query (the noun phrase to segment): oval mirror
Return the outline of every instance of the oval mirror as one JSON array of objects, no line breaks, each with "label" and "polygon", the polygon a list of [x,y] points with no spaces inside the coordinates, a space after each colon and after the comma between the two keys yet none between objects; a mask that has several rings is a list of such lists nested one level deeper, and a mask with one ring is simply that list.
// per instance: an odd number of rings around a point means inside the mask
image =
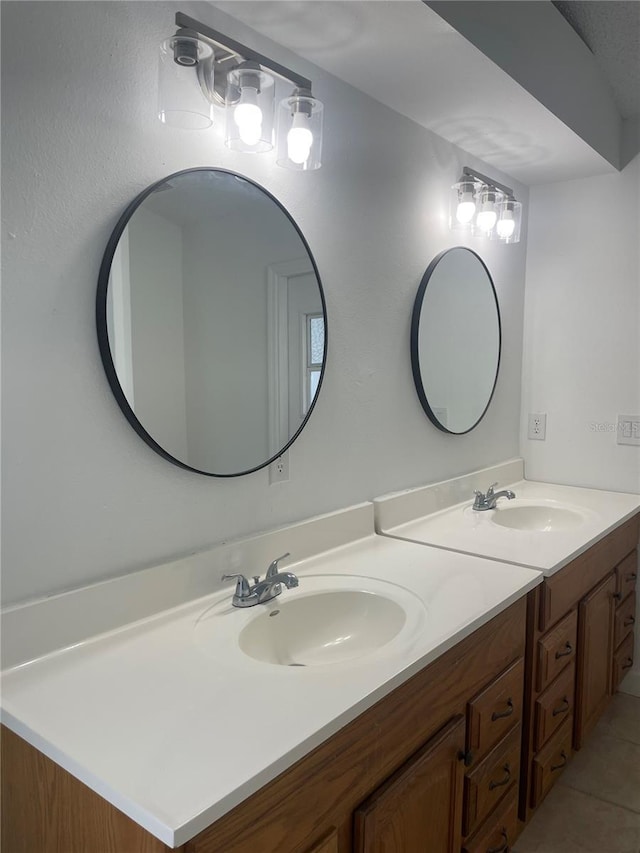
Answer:
[{"label": "oval mirror", "polygon": [[420,401],[428,417],[440,430],[454,434],[463,434],[474,428],[484,416],[493,395],[498,375],[501,347],[501,328],[499,308],[493,281],[487,268],[479,256],[469,248],[457,247],[440,253],[429,265],[419,287],[413,310],[411,334],[411,355],[414,380]]},{"label": "oval mirror", "polygon": [[178,466],[211,476],[228,477],[249,473],[272,462],[295,440],[309,418],[321,386],[326,358],[326,312],[324,296],[314,259],[299,228],[281,204],[264,189],[245,178],[221,169],[192,169],[171,175],[143,191],[125,211],[108,243],[100,271],[97,296],[97,329],[101,356],[113,392],[130,424],[155,451]]}]

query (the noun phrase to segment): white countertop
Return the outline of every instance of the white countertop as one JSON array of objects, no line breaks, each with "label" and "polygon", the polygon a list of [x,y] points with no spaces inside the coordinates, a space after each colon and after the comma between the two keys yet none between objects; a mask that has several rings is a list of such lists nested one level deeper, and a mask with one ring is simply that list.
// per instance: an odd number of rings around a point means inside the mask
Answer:
[{"label": "white countertop", "polygon": [[[385,535],[538,569],[546,576],[552,575],[611,531],[640,510],[640,495],[536,482],[523,479],[512,483],[500,482],[496,490],[511,489],[517,496],[511,501],[501,497],[495,510],[477,511],[472,510],[473,499],[469,488],[470,499],[415,518],[416,496],[411,496],[413,518],[403,523],[397,523],[403,509],[392,508],[393,503],[407,500],[406,493],[373,501],[376,507],[376,529]],[[582,522],[566,529],[524,530],[501,526],[494,521],[501,511],[509,511],[514,506],[538,505],[570,509],[582,517]],[[488,486],[491,480],[487,479],[483,486]]]},{"label": "white countertop", "polygon": [[[323,667],[289,667],[257,662],[234,647],[238,628],[264,606],[242,611],[229,607],[230,590],[215,593],[5,671],[2,676],[2,722],[167,844],[174,847],[186,842],[418,671],[541,582],[542,574],[525,568],[373,535],[284,567],[300,576],[298,590],[284,591],[280,600],[304,592],[306,577],[321,575],[364,575],[396,584],[422,601],[425,613],[418,630],[366,658]],[[206,648],[195,627],[206,610],[226,622],[228,633],[218,649]]]}]

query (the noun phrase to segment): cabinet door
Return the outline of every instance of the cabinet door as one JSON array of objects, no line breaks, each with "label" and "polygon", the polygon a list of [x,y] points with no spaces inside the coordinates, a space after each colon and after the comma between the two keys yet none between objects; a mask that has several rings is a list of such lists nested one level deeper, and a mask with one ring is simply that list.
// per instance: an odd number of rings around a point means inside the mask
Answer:
[{"label": "cabinet door", "polygon": [[379,788],[354,812],[354,853],[450,853],[459,853],[461,845],[461,820],[464,767],[462,760],[465,742],[465,720],[461,716],[453,719]]},{"label": "cabinet door", "polygon": [[579,617],[576,710],[576,723],[574,745],[577,750],[581,747],[586,736],[592,728],[605,708],[611,695],[611,673],[613,650],[613,628],[614,624],[616,583],[615,574],[611,573],[587,596],[580,602]]},{"label": "cabinet door", "polygon": [[329,834],[307,851],[307,853],[338,853],[339,848],[338,845],[338,838],[336,830],[332,829]]}]

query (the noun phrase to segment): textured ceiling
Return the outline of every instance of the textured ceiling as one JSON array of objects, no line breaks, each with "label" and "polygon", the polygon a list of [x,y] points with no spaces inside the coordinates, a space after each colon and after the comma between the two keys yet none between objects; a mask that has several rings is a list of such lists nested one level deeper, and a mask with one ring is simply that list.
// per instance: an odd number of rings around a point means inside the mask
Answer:
[{"label": "textured ceiling", "polygon": [[609,83],[617,106],[622,116],[628,118],[640,114],[640,0],[552,0],[553,4],[588,46]]}]

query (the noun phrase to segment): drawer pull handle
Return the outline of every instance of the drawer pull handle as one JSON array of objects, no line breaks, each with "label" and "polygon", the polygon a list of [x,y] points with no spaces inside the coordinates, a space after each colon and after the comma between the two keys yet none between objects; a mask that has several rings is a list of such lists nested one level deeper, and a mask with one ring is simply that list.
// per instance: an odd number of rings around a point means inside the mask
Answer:
[{"label": "drawer pull handle", "polygon": [[622,670],[630,668],[633,664],[633,659],[630,657],[628,657],[622,666]]},{"label": "drawer pull handle", "polygon": [[562,763],[555,765],[550,766],[551,771],[556,771],[563,768],[567,763],[568,759],[565,750],[562,750],[561,755]]},{"label": "drawer pull handle", "polygon": [[555,658],[558,659],[565,656],[571,655],[573,652],[573,648],[570,642],[568,640],[565,645],[564,651],[557,651],[555,654]]},{"label": "drawer pull handle", "polygon": [[498,719],[505,718],[511,716],[514,712],[513,700],[510,697],[507,701],[507,710],[503,712],[493,712],[491,719],[493,721],[497,721]]},{"label": "drawer pull handle", "polygon": [[486,853],[509,853],[510,847],[509,849],[508,837],[507,833],[506,828],[503,828],[501,832],[502,837],[504,838],[504,842],[501,846],[497,847],[488,848]]},{"label": "drawer pull handle", "polygon": [[457,756],[458,760],[463,761],[465,767],[469,767],[473,762],[474,758],[472,753],[470,750],[464,751],[459,751]]},{"label": "drawer pull handle", "polygon": [[568,711],[570,707],[570,703],[565,696],[562,700],[562,704],[557,708],[553,710],[552,715],[554,717],[560,714],[564,713]]},{"label": "drawer pull handle", "polygon": [[625,620],[624,621],[623,625],[625,626],[623,627],[627,627],[634,624],[635,622],[635,617],[632,615]]},{"label": "drawer pull handle", "polygon": [[637,573],[631,573],[626,576],[626,580],[628,581],[632,581],[637,579]]},{"label": "drawer pull handle", "polygon": [[511,778],[511,772],[509,763],[506,763],[503,768],[506,774],[506,776],[501,780],[497,782],[491,781],[489,785],[489,790],[491,791],[499,787],[504,786],[508,784]]},{"label": "drawer pull handle", "polygon": [[612,594],[612,598],[618,601],[620,601],[622,597],[622,596],[621,592],[617,592]]}]

